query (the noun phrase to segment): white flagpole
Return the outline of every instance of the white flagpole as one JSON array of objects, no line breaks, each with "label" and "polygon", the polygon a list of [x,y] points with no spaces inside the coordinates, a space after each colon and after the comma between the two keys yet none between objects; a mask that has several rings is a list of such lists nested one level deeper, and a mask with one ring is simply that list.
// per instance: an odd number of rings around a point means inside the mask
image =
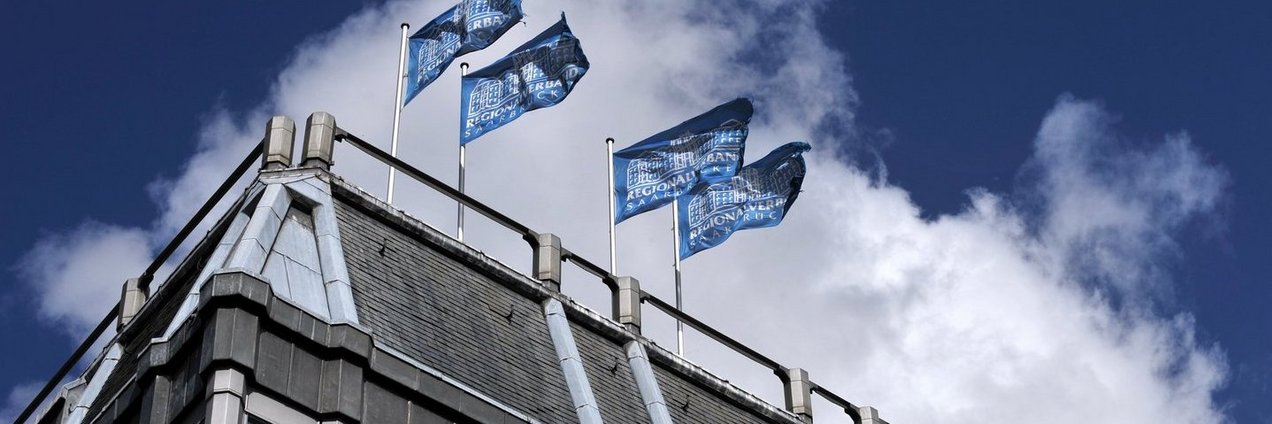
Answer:
[{"label": "white flagpole", "polygon": [[[407,75],[405,68],[408,34],[410,26],[408,23],[401,23],[400,50],[393,119],[390,153],[392,157],[396,157],[399,134],[400,117],[403,106],[403,83]],[[386,197],[387,203],[391,205],[393,202],[395,175],[396,170],[390,164]]]},{"label": "white flagpole", "polygon": [[[676,309],[683,312],[681,282],[681,269],[680,250],[681,244],[678,219],[678,199],[673,199],[672,208],[674,243],[674,262],[675,284],[675,295]],[[684,341],[683,336],[683,322],[677,319],[677,355],[682,356],[682,358],[684,353],[683,348]]]},{"label": "white flagpole", "polygon": [[609,187],[608,195],[609,201],[609,215],[607,220],[609,224],[610,272],[613,275],[617,275],[616,262],[616,228],[615,224],[616,200],[614,176],[613,161],[613,145],[615,140],[612,138],[606,138],[607,154],[607,163]]},{"label": "white flagpole", "polygon": [[[458,189],[462,194],[465,190],[465,185],[466,149],[465,144],[461,143],[459,149],[458,184]],[[464,224],[464,206],[460,202],[457,209],[457,240],[462,242],[464,238],[464,234],[463,230]],[[469,65],[465,62],[460,64],[461,74],[461,92],[462,90],[462,77],[466,75]],[[462,104],[461,107],[467,107]]]}]

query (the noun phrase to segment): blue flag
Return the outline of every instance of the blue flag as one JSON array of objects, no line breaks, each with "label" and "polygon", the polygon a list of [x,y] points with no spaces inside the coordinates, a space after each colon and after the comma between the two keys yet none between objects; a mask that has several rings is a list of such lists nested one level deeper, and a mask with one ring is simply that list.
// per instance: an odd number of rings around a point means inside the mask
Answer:
[{"label": "blue flag", "polygon": [[700,182],[711,183],[725,181],[736,175],[742,164],[744,144],[753,110],[750,99],[738,98],[615,153],[613,158],[616,204],[614,221],[618,223],[635,215],[664,206]]},{"label": "blue flag", "polygon": [[801,142],[792,142],[778,148],[763,158],[742,168],[738,175],[724,182],[698,185],[679,199],[677,215],[680,231],[680,255],[682,260],[696,253],[721,244],[734,232],[745,229],[769,227],[778,225],[795,201],[800,191],[806,170],[802,154],[811,148],[808,144]]},{"label": "blue flag", "polygon": [[403,105],[407,104],[421,91],[438,77],[452,62],[454,58],[489,46],[522,18],[521,0],[464,0],[440,15],[409,38],[406,91]]},{"label": "blue flag", "polygon": [[582,50],[578,40],[571,32],[562,13],[560,21],[507,56],[484,68],[469,74],[461,80],[460,143],[465,144],[516,119],[526,112],[555,105],[564,100],[588,69],[589,63]]}]

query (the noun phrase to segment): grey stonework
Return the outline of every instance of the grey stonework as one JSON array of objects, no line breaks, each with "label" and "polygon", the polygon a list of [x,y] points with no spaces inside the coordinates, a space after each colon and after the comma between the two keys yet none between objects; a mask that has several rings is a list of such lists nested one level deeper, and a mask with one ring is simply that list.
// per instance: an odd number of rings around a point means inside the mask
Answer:
[{"label": "grey stonework", "polygon": [[[273,185],[309,184],[287,198],[310,198],[315,228],[319,252],[318,264],[305,263],[309,269],[321,269],[326,285],[350,293],[328,303],[351,306],[346,312],[325,314],[297,304],[302,301],[271,288],[282,287],[259,269],[224,268],[228,251],[213,259],[217,247],[272,235],[242,231],[243,210],[261,210],[250,199],[266,190],[259,181],[191,252],[115,338],[122,352],[112,369],[104,369],[99,392],[86,402],[85,423],[196,423],[238,422],[244,414],[301,422],[436,423],[579,423],[544,313],[544,302],[558,303],[568,324],[587,383],[602,421],[609,423],[690,423],[801,423],[800,419],[737,388],[643,338],[635,325],[624,325],[584,307],[555,290],[554,285],[520,273],[390,207],[320,169],[287,169],[262,173]],[[627,350],[633,342],[645,352],[637,364],[648,364],[643,397]],[[70,392],[40,422],[64,423]],[[645,398],[664,400],[650,409]],[[324,252],[339,252],[338,262]],[[211,257],[214,268],[202,269]],[[275,215],[273,204],[264,208]]]},{"label": "grey stonework", "polygon": [[[506,411],[507,407],[494,404],[470,392],[424,372],[373,346],[372,335],[350,324],[330,325],[274,295],[266,282],[242,272],[215,274],[199,295],[202,299],[196,318],[187,321],[169,341],[152,343],[139,353],[135,374],[129,388],[104,404],[101,413],[91,418],[94,423],[126,422],[153,423],[196,421],[200,417],[210,424],[228,408],[218,403],[218,386],[209,380],[230,370],[245,376],[240,400],[253,393],[280,400],[297,414],[324,421],[394,423],[419,422],[420,417],[441,417],[450,422],[497,423],[524,423],[529,421]],[[419,412],[396,414],[414,409]]]},{"label": "grey stonework", "polygon": [[879,417],[879,413],[874,407],[864,406],[859,408],[859,413],[862,418],[862,424],[889,424],[884,420]]}]

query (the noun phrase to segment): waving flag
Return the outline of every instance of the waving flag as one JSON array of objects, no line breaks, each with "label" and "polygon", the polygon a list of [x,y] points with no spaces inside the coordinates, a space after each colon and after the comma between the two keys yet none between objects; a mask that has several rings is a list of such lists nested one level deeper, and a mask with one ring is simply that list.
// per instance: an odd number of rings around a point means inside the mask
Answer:
[{"label": "waving flag", "polygon": [[800,191],[806,170],[802,154],[811,148],[807,143],[793,142],[779,147],[763,158],[742,168],[738,175],[724,182],[712,184],[700,184],[679,199],[677,215],[680,231],[681,259],[687,258],[695,253],[721,244],[734,232],[745,229],[769,227],[778,225],[795,201]]},{"label": "waving flag", "polygon": [[737,174],[742,162],[744,144],[753,110],[750,100],[740,97],[635,144],[614,154],[614,189],[616,196],[615,223],[667,204],[700,182],[711,183],[725,181]]},{"label": "waving flag", "polygon": [[523,17],[520,0],[464,0],[440,15],[409,38],[407,81],[404,104],[406,104],[435,79],[450,65],[454,58],[489,46]]},{"label": "waving flag", "polygon": [[460,144],[467,144],[482,135],[513,121],[526,112],[555,105],[564,100],[588,69],[589,63],[582,50],[578,40],[571,32],[562,13],[560,21],[507,56],[489,66],[469,74],[461,80]]}]

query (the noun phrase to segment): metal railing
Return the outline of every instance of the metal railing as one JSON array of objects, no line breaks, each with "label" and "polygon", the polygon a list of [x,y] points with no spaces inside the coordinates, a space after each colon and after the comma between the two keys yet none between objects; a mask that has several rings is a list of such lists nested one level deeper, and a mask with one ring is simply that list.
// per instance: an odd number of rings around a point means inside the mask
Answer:
[{"label": "metal railing", "polygon": [[820,395],[826,400],[843,409],[844,412],[851,417],[854,423],[862,424],[862,418],[859,412],[860,408],[845,399],[814,382],[811,386],[811,393]]},{"label": "metal railing", "polygon": [[338,128],[334,136],[334,140],[347,142],[360,150],[448,197],[458,202],[467,208],[475,211],[510,230],[519,234],[528,242],[534,242],[538,236],[537,232],[473,198],[380,149],[360,138]]},{"label": "metal railing", "polygon": [[650,304],[668,315],[675,320],[683,323],[755,362],[780,375],[787,370],[777,362],[724,334],[647,292],[641,291],[641,302]]},{"label": "metal railing", "polygon": [[[370,156],[403,173],[484,216],[519,235],[527,242],[533,244],[537,242],[539,233],[401,160],[347,131],[337,128],[333,137],[337,141],[347,142]],[[684,324],[752,361],[772,371],[789,388],[790,382],[787,378],[788,368],[678,309],[650,293],[640,290],[640,304],[648,303],[675,320]],[[561,261],[572,263],[597,278],[610,289],[612,296],[616,296],[618,289],[616,282],[618,276],[562,246],[561,251]],[[808,385],[810,394],[816,394],[840,408],[858,424],[862,422],[857,406],[825,388],[810,381]]]},{"label": "metal railing", "polygon": [[[533,245],[538,242],[539,233],[494,209],[344,130],[337,128],[332,136],[335,141],[347,142],[365,153],[519,235],[525,241]],[[262,154],[266,140],[261,140],[187,223],[164,248],[139,278],[139,287],[146,292],[156,272],[199,225]],[[684,324],[752,361],[768,369],[778,376],[789,391],[792,386],[787,374],[790,369],[678,309],[648,292],[640,290],[639,301],[642,305],[648,303],[676,321]],[[118,303],[70,356],[17,418],[17,422],[25,422],[42,402],[119,315],[120,309]],[[610,289],[612,297],[618,295],[618,276],[564,247],[560,248],[560,261],[571,263],[597,278]],[[807,381],[808,394],[816,394],[839,407],[857,423],[862,423],[857,406],[818,384]],[[793,409],[788,403],[787,410]]]},{"label": "metal railing", "polygon": [[616,277],[605,269],[578,255],[564,248],[562,250],[562,260],[570,262],[574,264],[581,269],[599,278],[609,289],[612,295],[616,294],[618,287],[615,281]]},{"label": "metal railing", "polygon": [[[247,154],[243,160],[193,216],[155,258],[138,279],[139,286],[142,291],[147,291],[155,273],[198,226],[262,154],[265,140],[262,140]],[[42,402],[88,350],[105,332],[118,317],[121,306],[117,303],[54,374],[15,420],[16,424],[24,422],[32,415]]]}]

